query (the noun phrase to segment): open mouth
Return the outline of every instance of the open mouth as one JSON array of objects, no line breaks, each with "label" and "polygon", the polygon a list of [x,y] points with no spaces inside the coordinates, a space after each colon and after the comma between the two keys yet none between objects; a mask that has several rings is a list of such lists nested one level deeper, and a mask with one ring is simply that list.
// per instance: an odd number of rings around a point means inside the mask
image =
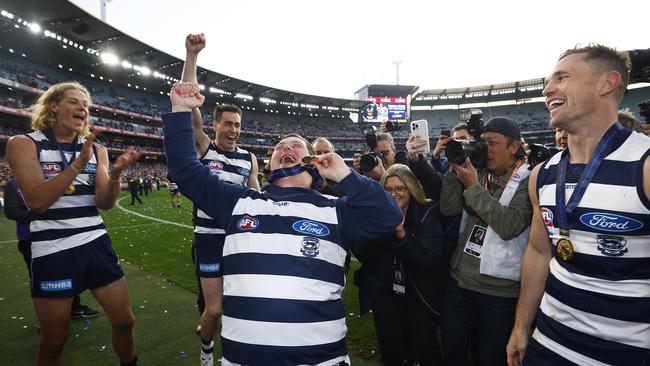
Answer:
[{"label": "open mouth", "polygon": [[281,163],[286,164],[288,164],[297,163],[297,162],[296,158],[290,155],[286,155],[282,157],[281,158]]},{"label": "open mouth", "polygon": [[83,123],[86,116],[85,114],[81,113],[76,113],[74,114],[73,115],[73,119],[77,120],[78,121]]},{"label": "open mouth", "polygon": [[565,104],[566,100],[562,99],[554,99],[547,103],[547,104],[549,111],[553,112],[555,109]]}]

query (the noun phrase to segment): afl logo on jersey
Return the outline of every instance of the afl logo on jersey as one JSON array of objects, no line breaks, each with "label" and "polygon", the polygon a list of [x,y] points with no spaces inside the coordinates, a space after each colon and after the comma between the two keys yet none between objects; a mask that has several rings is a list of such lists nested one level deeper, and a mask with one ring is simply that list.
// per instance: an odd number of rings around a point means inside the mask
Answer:
[{"label": "afl logo on jersey", "polygon": [[58,174],[62,171],[61,170],[59,163],[56,163],[53,162],[49,163],[42,163],[42,169],[44,173],[44,174],[48,175],[54,174]]},{"label": "afl logo on jersey", "polygon": [[553,212],[549,209],[543,206],[540,210],[544,223],[547,227],[552,227],[553,225]]},{"label": "afl logo on jersey", "polygon": [[246,215],[240,219],[237,224],[238,229],[242,231],[247,231],[256,229],[259,225],[259,220],[256,218]]}]

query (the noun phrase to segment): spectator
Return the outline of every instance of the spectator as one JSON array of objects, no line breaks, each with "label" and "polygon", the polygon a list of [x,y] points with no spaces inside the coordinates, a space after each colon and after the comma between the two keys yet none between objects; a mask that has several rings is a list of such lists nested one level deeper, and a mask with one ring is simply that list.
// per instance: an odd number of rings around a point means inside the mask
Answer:
[{"label": "spectator", "polygon": [[355,272],[354,282],[359,288],[359,299],[362,315],[372,308],[383,364],[390,365],[413,364],[416,360],[421,366],[442,364],[437,335],[438,321],[444,283],[441,271],[442,250],[439,206],[426,198],[421,185],[406,165],[393,164],[381,178],[381,184],[391,195],[402,211],[404,219],[394,232],[376,240],[353,244],[353,251],[361,263],[361,268]]}]

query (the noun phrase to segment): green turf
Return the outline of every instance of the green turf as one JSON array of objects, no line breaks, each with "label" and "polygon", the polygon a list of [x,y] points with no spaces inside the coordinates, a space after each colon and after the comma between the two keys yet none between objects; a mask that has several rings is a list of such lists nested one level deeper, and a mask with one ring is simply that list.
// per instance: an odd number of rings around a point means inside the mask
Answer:
[{"label": "green turf", "polygon": [[[133,307],[136,317],[136,343],[141,365],[196,365],[198,361],[198,337],[193,333],[199,318],[195,305],[197,285],[190,256],[192,229],[157,222],[130,214],[116,207],[102,215],[128,278]],[[0,293],[0,365],[33,365],[38,347],[38,336],[32,327],[35,317],[28,292],[27,271],[14,242],[7,242],[14,238],[14,223],[0,216],[0,279],[3,283]],[[109,326],[105,314],[101,315],[88,323],[84,320],[73,320],[64,355],[65,365],[116,365],[117,360],[111,347]],[[353,261],[344,295],[348,329],[348,347],[354,365],[377,365],[378,353],[371,316],[358,317],[358,299],[356,287],[352,285],[352,274],[359,264]],[[119,204],[126,210],[187,226],[191,225],[191,206],[187,198],[182,198],[182,208],[171,208],[168,190],[160,190],[142,198],[145,204],[132,206],[127,194],[123,193]],[[82,302],[98,308],[92,296],[87,292],[82,295]]]}]

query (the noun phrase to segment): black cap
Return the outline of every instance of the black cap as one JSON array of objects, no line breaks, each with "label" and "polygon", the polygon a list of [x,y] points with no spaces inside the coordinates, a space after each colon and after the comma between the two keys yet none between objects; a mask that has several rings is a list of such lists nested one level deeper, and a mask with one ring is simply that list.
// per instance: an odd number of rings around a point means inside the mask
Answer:
[{"label": "black cap", "polygon": [[484,132],[496,132],[512,138],[516,140],[521,140],[521,131],[519,125],[514,121],[506,117],[494,117],[487,122],[484,128]]}]

